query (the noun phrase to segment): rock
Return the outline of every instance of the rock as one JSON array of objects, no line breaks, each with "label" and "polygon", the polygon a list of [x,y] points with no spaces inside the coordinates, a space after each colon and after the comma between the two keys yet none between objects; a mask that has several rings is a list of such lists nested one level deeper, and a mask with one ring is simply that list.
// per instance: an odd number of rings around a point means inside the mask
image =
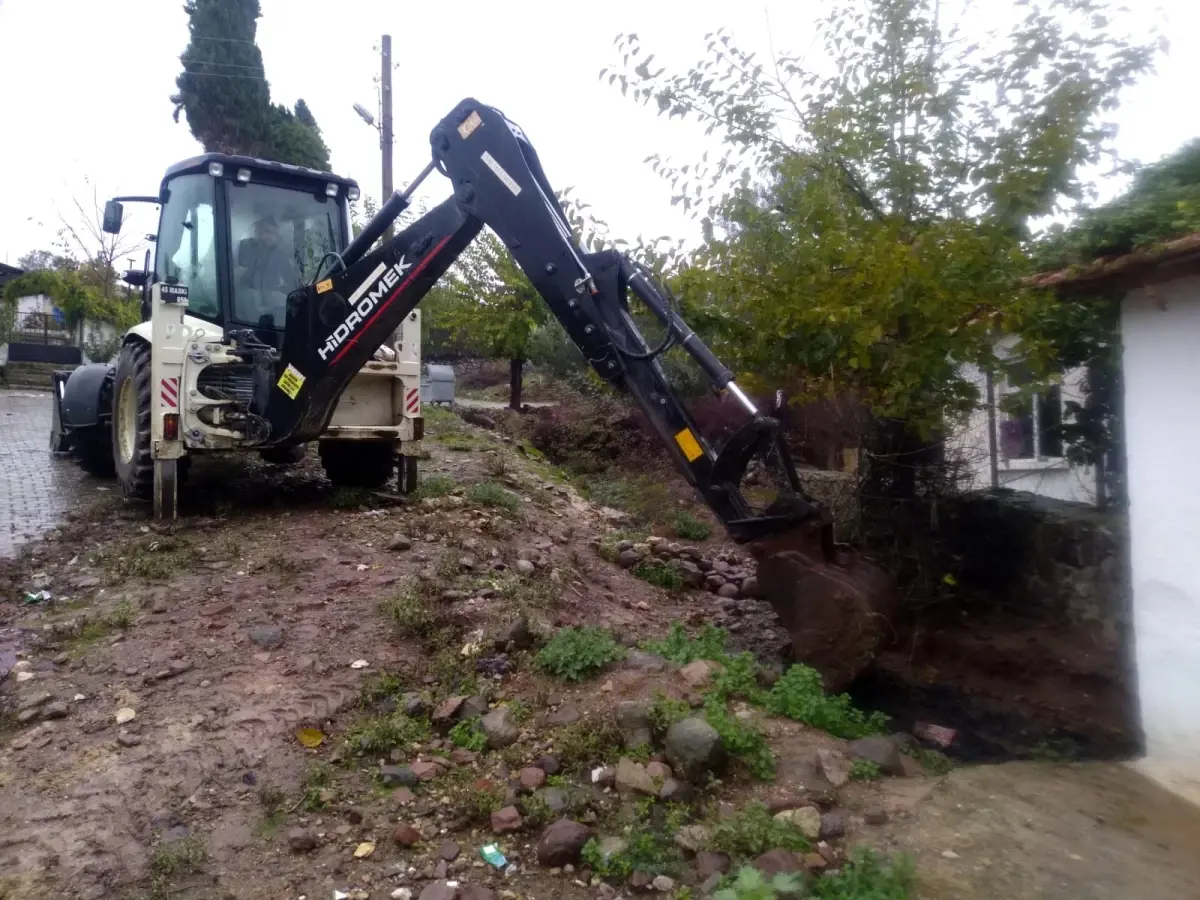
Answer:
[{"label": "rock", "polygon": [[458,713],[458,718],[464,720],[481,717],[489,711],[489,707],[487,698],[479,695],[474,695],[467,698],[460,707]]},{"label": "rock", "polygon": [[469,765],[476,762],[477,757],[474,752],[461,748],[457,747],[450,752],[450,761],[458,765]]},{"label": "rock", "polygon": [[601,787],[611,787],[615,785],[616,779],[616,769],[609,767],[601,767],[591,771],[591,777],[592,783]]},{"label": "rock", "polygon": [[622,567],[628,569],[636,565],[640,557],[632,548],[619,552],[618,559],[618,564]]},{"label": "rock", "polygon": [[726,598],[735,598],[739,596],[739,588],[734,584],[727,582],[719,586],[716,592],[719,597]]},{"label": "rock", "polygon": [[545,783],[546,777],[546,773],[542,770],[532,766],[521,768],[518,777],[519,782],[522,788],[531,791],[541,787]]},{"label": "rock", "polygon": [[425,714],[428,710],[429,706],[424,697],[420,694],[416,692],[406,692],[401,696],[399,706],[407,716],[416,718]]},{"label": "rock", "polygon": [[491,813],[490,822],[493,832],[498,834],[514,832],[522,828],[523,820],[515,806],[510,805]]},{"label": "rock", "polygon": [[726,753],[719,734],[703,718],[690,717],[677,722],[668,729],[665,741],[666,755],[676,776],[694,782],[721,768],[726,760]]},{"label": "rock", "polygon": [[523,559],[518,559],[515,564],[515,568],[519,574],[530,575],[536,571],[536,566],[531,560]]},{"label": "rock", "polygon": [[563,817],[547,826],[538,841],[536,848],[537,859],[540,865],[547,867],[558,867],[578,863],[583,847],[593,835],[592,830],[584,825]]},{"label": "rock", "polygon": [[802,873],[805,869],[802,860],[795,854],[790,851],[781,848],[777,848],[763,853],[753,861],[752,866],[768,876],[784,873]]},{"label": "rock", "polygon": [[620,552],[632,549],[634,542],[627,539],[617,541],[616,550]]},{"label": "rock", "polygon": [[399,805],[406,805],[415,799],[415,795],[411,789],[405,785],[392,792],[392,800]]},{"label": "rock", "polygon": [[412,900],[413,896],[413,892],[411,888],[405,887],[400,887],[393,890],[390,895],[391,900]]},{"label": "rock", "polygon": [[695,792],[693,787],[688,783],[668,776],[664,781],[658,793],[658,799],[665,803],[688,803],[694,798]]},{"label": "rock", "polygon": [[135,735],[119,734],[116,739],[118,745],[125,748],[131,748],[139,746],[142,743],[141,738]]},{"label": "rock", "polygon": [[675,881],[670,877],[663,875],[658,875],[653,878],[651,882],[651,887],[655,890],[661,892],[668,892],[674,890],[675,886]]},{"label": "rock", "polygon": [[749,576],[742,581],[740,592],[741,596],[753,598],[757,599],[761,597],[762,593],[757,577],[753,576]]},{"label": "rock", "polygon": [[420,760],[411,764],[410,769],[415,774],[419,781],[429,781],[443,773],[442,767],[435,762]]},{"label": "rock", "polygon": [[698,876],[702,879],[706,879],[711,876],[723,874],[729,869],[731,862],[730,857],[723,853],[707,851],[702,851],[696,854],[696,868]]},{"label": "rock", "polygon": [[443,724],[451,722],[458,718],[463,705],[467,701],[467,696],[457,695],[445,699],[435,707],[431,715],[431,722],[435,724]]},{"label": "rock", "polygon": [[521,650],[531,648],[534,643],[534,636],[529,626],[528,619],[520,617],[505,627],[498,636],[495,643],[498,650]]},{"label": "rock", "polygon": [[696,660],[680,668],[679,675],[690,689],[701,691],[710,685],[712,680],[723,668],[720,664],[710,660]]},{"label": "rock", "polygon": [[868,737],[850,742],[848,752],[852,758],[868,760],[878,765],[883,774],[896,776],[904,774],[904,756],[901,752],[896,741],[890,737]]},{"label": "rock", "polygon": [[458,900],[459,896],[459,889],[457,885],[453,886],[444,881],[434,881],[427,885],[422,891],[419,896],[419,900]]},{"label": "rock", "polygon": [[628,843],[625,839],[618,836],[609,836],[598,839],[597,850],[601,859],[606,861],[625,852],[628,847]]},{"label": "rock", "polygon": [[626,655],[623,664],[625,668],[647,672],[663,672],[667,666],[667,660],[660,656],[637,649],[631,649]]},{"label": "rock", "polygon": [[136,718],[136,712],[133,708],[127,707],[117,709],[115,716],[116,724],[121,725],[129,722]]},{"label": "rock", "polygon": [[629,879],[629,885],[636,890],[640,890],[649,886],[653,880],[653,876],[646,872],[641,870],[635,870],[631,875]]},{"label": "rock", "polygon": [[822,825],[822,817],[820,811],[813,807],[803,807],[796,809],[785,810],[774,815],[774,820],[790,824],[799,829],[807,838],[815,840],[820,836]]},{"label": "rock", "polygon": [[813,874],[819,874],[825,870],[829,864],[827,860],[819,853],[805,853],[801,858],[806,868]]},{"label": "rock", "polygon": [[562,789],[555,787],[549,787],[538,791],[537,796],[550,811],[556,813],[561,813],[567,808],[567,797],[565,793]]},{"label": "rock", "polygon": [[624,746],[628,749],[633,749],[652,743],[651,703],[644,701],[622,701],[617,705],[616,724],[621,733]]},{"label": "rock", "polygon": [[644,766],[626,757],[622,757],[618,763],[615,782],[618,791],[622,793],[636,792],[650,796],[655,796],[659,790],[646,771]]},{"label": "rock", "polygon": [[534,762],[534,765],[543,770],[547,776],[557,775],[561,768],[558,758],[548,754],[544,754],[537,757]]},{"label": "rock", "polygon": [[470,556],[464,556],[459,558],[458,563],[461,568],[467,571],[473,570],[477,564],[474,558]]},{"label": "rock", "polygon": [[247,634],[252,643],[264,650],[271,650],[276,649],[282,645],[284,637],[283,629],[275,625],[259,625],[248,630]]},{"label": "rock", "polygon": [[410,847],[418,843],[422,840],[422,836],[418,830],[410,825],[402,823],[396,826],[392,835],[392,839],[397,845],[405,847]]},{"label": "rock", "polygon": [[690,560],[683,560],[678,562],[676,568],[680,573],[686,586],[692,588],[700,588],[703,584],[705,576],[696,563]]},{"label": "rock", "polygon": [[411,549],[412,545],[411,539],[404,535],[398,533],[392,537],[387,545],[387,549],[391,551],[406,551]]},{"label": "rock", "polygon": [[877,803],[867,805],[864,811],[864,822],[869,825],[876,826],[886,824],[889,818],[886,809]]},{"label": "rock", "polygon": [[581,712],[574,704],[568,703],[563,703],[560,707],[547,715],[545,721],[547,725],[554,727],[559,727],[568,726],[577,722],[581,717]]},{"label": "rock", "polygon": [[672,772],[669,766],[664,763],[656,761],[652,761],[645,764],[646,771],[649,776],[657,780],[665,780],[672,777]]},{"label": "rock", "polygon": [[715,574],[709,574],[705,580],[705,587],[713,592],[717,592],[721,587],[725,585],[725,580],[722,576]]},{"label": "rock", "polygon": [[482,885],[470,884],[462,887],[459,893],[458,900],[496,900],[496,896],[494,891],[487,887]]},{"label": "rock", "polygon": [[847,822],[845,813],[840,810],[832,810],[821,815],[820,819],[819,838],[824,841],[843,837],[846,831]]},{"label": "rock", "polygon": [[922,777],[927,774],[923,766],[914,758],[908,755],[902,753],[900,758],[901,764],[901,775],[904,777]]},{"label": "rock", "polygon": [[441,859],[450,862],[454,861],[459,855],[461,849],[459,844],[453,841],[447,840],[441,844],[438,851]]},{"label": "rock", "polygon": [[318,842],[316,837],[307,830],[297,827],[289,830],[288,835],[288,843],[289,847],[293,852],[302,853],[309,852],[316,849]]},{"label": "rock", "polygon": [[828,749],[819,749],[816,754],[817,767],[834,788],[843,787],[849,781],[851,768],[851,764],[844,754],[836,750]]},{"label": "rock", "polygon": [[380,771],[381,779],[384,787],[413,787],[420,783],[421,779],[417,773],[409,766],[395,765],[382,765]]},{"label": "rock", "polygon": [[515,743],[519,735],[519,729],[510,707],[506,704],[500,704],[479,719],[480,727],[487,739],[489,748],[499,749]]},{"label": "rock", "polygon": [[701,824],[680,826],[674,837],[675,844],[686,850],[697,853],[706,848],[712,838],[711,828]]}]

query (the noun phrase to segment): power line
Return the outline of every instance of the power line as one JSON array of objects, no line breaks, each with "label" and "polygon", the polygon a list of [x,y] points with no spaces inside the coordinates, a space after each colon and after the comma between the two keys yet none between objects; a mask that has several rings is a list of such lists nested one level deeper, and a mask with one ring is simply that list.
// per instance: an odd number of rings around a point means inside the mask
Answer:
[{"label": "power line", "polygon": [[227,63],[222,63],[213,61],[194,59],[185,59],[181,56],[179,59],[185,66],[196,65],[212,66],[222,68],[247,69],[253,71],[262,71],[264,67],[261,65],[250,65]]},{"label": "power line", "polygon": [[248,80],[266,83],[268,80],[263,76],[254,76],[226,73],[202,71],[185,71],[181,74],[191,76],[220,77],[235,79]]},{"label": "power line", "polygon": [[254,45],[255,41],[251,40],[231,38],[218,37],[198,35],[191,35],[191,40],[207,40],[219,42],[236,43],[249,44]]}]

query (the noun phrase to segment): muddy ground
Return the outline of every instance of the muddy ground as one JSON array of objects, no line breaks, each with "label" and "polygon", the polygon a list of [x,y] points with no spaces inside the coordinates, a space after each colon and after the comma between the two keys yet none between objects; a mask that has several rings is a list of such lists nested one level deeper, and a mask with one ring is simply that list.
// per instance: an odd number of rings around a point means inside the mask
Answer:
[{"label": "muddy ground", "polygon": [[[543,673],[513,626],[522,617],[541,641],[572,624],[608,627],[626,647],[665,636],[672,623],[730,622],[728,601],[708,592],[657,588],[600,556],[596,544],[622,524],[618,513],[589,502],[528,448],[444,414],[430,417],[425,498],[407,502],[330,488],[312,462],[287,471],[231,459],[193,467],[182,521],[166,528],[104,493],[0,571],[0,898],[165,898],[418,897],[473,900],[629,895],[659,866],[664,893],[711,888],[700,859],[672,844],[679,823],[647,809],[647,793],[592,782],[592,771],[626,755],[610,721],[620,701],[666,697],[695,705],[699,686],[675,667],[636,652],[577,683]],[[821,811],[824,830],[801,861],[810,871],[837,870],[859,843],[916,860],[916,896],[928,898],[1187,898],[1200,896],[1200,816],[1119,765],[1066,762],[959,767],[945,774],[939,757],[902,755],[900,775],[832,784],[817,751],[848,761],[847,741],[734,702],[733,710],[763,730],[776,760],[773,778],[755,778],[738,765],[693,795],[688,815],[709,826],[738,817],[752,801]],[[545,823],[548,786],[566,794],[566,814],[600,837],[659,833],[662,845],[634,871],[600,878],[582,861],[565,868],[539,865],[535,847]],[[465,750],[446,739],[457,708],[429,732],[388,731],[412,693],[433,710],[450,698],[480,698],[519,711],[516,742],[497,750]],[[779,646],[770,612],[743,600],[732,649]],[[525,820],[513,832],[490,814],[511,805]],[[478,853],[495,841],[510,865],[495,870]],[[716,537],[697,543],[710,558],[732,553]],[[382,766],[412,767],[429,778],[398,787],[408,776]],[[25,602],[27,592],[49,590],[52,600]]]}]

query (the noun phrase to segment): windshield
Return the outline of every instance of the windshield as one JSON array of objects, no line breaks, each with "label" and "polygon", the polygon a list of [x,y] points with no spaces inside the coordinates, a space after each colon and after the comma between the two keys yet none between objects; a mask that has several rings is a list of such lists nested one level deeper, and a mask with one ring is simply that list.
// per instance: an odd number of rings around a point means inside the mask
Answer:
[{"label": "windshield", "polygon": [[233,315],[237,321],[262,327],[283,329],[286,317],[286,296],[290,291],[310,283],[324,254],[339,250],[339,207],[336,199],[294,190],[253,183],[229,188],[230,221],[234,252],[234,292]]}]

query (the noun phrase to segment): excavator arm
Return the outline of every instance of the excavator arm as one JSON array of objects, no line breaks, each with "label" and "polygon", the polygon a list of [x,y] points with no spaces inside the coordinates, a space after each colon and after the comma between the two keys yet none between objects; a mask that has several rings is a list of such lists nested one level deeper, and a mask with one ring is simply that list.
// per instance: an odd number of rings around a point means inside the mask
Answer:
[{"label": "excavator arm", "polygon": [[[310,440],[319,437],[347,383],[447,271],[485,225],[497,234],[598,376],[637,401],[681,473],[693,485],[736,543],[750,543],[759,561],[759,584],[792,634],[797,656],[819,667],[835,689],[872,654],[880,631],[877,614],[888,588],[880,570],[835,550],[830,513],[803,492],[777,422],[756,409],[727,369],[687,325],[651,274],[614,250],[588,253],[578,246],[535,151],[523,132],[500,112],[471,98],[459,103],[431,132],[432,161],[404,194],[394,194],[324,276],[290,296],[282,354],[274,361],[275,379],[290,366],[303,381],[296,396],[271,389],[265,416],[271,424],[272,442]],[[697,363],[715,390],[728,392],[745,411],[746,423],[717,448],[703,436],[664,373],[659,357],[671,344],[680,347]],[[451,180],[454,195],[377,247],[371,249],[407,206],[410,192],[435,169]],[[665,337],[651,347],[637,326],[628,304],[631,294],[662,324]],[[741,485],[754,459],[758,474],[771,473],[774,483],[758,506],[748,500]]]}]

